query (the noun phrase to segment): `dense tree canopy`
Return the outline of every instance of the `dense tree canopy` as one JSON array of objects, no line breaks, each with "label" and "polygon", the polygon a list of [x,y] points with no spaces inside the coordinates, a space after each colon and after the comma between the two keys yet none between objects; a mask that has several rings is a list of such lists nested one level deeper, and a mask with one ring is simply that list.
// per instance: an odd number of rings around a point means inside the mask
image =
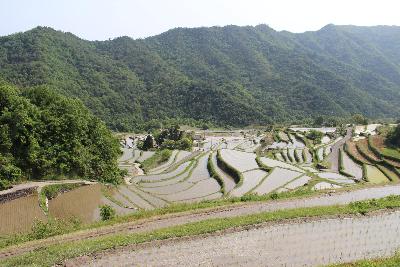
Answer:
[{"label": "dense tree canopy", "polygon": [[388,140],[390,144],[398,148],[400,148],[400,123],[393,131],[389,133]]},{"label": "dense tree canopy", "polygon": [[22,92],[14,87],[0,81],[0,186],[4,186],[9,183],[24,179],[42,179],[66,176],[77,176],[83,178],[115,183],[120,182],[121,174],[116,161],[120,153],[119,143],[112,135],[103,122],[97,118],[79,101],[56,94],[53,90],[43,86],[26,89]]},{"label": "dense tree canopy", "polygon": [[328,25],[318,31],[295,34],[287,32],[278,32],[264,25],[253,27],[240,27],[234,26],[188,29],[177,28],[156,36],[138,40],[122,37],[113,40],[92,42],[83,40],[69,33],[62,33],[49,28],[38,27],[30,31],[0,38],[0,77],[20,86],[49,85],[64,95],[78,97],[96,115],[107,123],[113,130],[151,130],[162,124],[184,123],[201,125],[208,124],[239,126],[275,122],[300,123],[306,121],[313,122],[316,117],[336,119],[359,114],[369,118],[394,118],[400,116],[400,27],[360,27]]}]

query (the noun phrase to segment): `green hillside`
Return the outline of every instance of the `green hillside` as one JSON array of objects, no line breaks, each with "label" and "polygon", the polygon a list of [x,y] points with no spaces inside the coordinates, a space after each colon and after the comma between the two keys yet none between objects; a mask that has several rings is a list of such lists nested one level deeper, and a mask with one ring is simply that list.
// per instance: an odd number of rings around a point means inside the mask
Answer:
[{"label": "green hillside", "polygon": [[138,40],[122,37],[107,41],[85,41],[71,34],[40,27],[24,32],[0,38],[0,77],[21,87],[45,84],[63,94],[79,98],[90,109],[113,129],[120,130],[144,129],[159,122],[174,121],[189,123],[210,122],[219,125],[239,126],[275,122],[285,122],[298,123],[320,115],[345,117],[355,113],[361,113],[372,118],[392,118],[400,116],[400,27],[381,26],[373,27],[340,26],[328,25],[318,31],[296,34],[283,31],[278,32],[264,25],[253,27],[242,27],[234,26],[203,28],[177,28],[156,36]]}]

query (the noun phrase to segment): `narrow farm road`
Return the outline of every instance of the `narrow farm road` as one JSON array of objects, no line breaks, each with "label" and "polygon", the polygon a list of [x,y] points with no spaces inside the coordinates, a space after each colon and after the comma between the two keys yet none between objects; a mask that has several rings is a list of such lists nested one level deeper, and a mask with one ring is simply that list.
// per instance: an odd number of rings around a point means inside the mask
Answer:
[{"label": "narrow farm road", "polygon": [[188,212],[161,216],[153,218],[145,219],[99,228],[83,231],[26,243],[14,247],[6,248],[0,251],[0,259],[22,254],[48,245],[93,238],[120,233],[135,233],[146,232],[167,227],[216,218],[222,218],[239,216],[264,212],[305,207],[327,206],[345,204],[356,201],[385,197],[391,195],[400,195],[400,185],[388,185],[382,186],[335,193],[300,199],[281,200],[273,201],[246,203],[239,205],[234,205],[203,210],[192,213]]},{"label": "narrow farm road", "polygon": [[344,138],[334,144],[331,149],[331,153],[327,156],[327,160],[330,164],[330,169],[335,172],[339,172],[339,149],[351,138],[352,134],[352,129],[350,126],[347,130],[346,136],[344,136]]},{"label": "narrow farm road", "polygon": [[151,242],[143,246],[130,247],[98,253],[95,257],[78,258],[67,262],[70,264],[76,262],[80,266],[230,266],[317,266],[336,263],[342,263],[367,258],[383,257],[393,255],[400,246],[400,211],[376,214],[363,217],[355,217],[298,221],[274,225],[266,224],[253,227],[249,229],[242,229],[191,238],[186,238],[161,242]]},{"label": "narrow farm road", "polygon": [[0,195],[3,195],[16,192],[17,191],[26,189],[31,188],[36,188],[39,193],[43,187],[48,185],[63,184],[72,184],[77,183],[90,184],[94,184],[97,182],[93,182],[86,180],[50,180],[48,181],[38,181],[28,182],[16,185],[9,189],[0,191]]}]

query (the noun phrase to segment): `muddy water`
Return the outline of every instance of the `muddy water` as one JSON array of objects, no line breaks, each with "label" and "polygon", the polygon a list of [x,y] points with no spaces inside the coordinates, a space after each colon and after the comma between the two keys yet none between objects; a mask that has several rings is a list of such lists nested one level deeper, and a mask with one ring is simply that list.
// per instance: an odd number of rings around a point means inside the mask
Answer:
[{"label": "muddy water", "polygon": [[93,185],[83,186],[68,192],[64,193],[49,201],[49,214],[57,218],[64,219],[69,219],[74,217],[80,219],[83,223],[87,223],[95,221],[97,216],[98,208],[101,204],[101,198],[102,196],[100,186],[98,183]]},{"label": "muddy water", "polygon": [[256,266],[315,266],[353,261],[358,259],[382,257],[392,255],[400,246],[400,212],[386,214],[367,217],[332,219],[271,226],[266,225],[260,228],[214,236],[165,243],[158,246],[151,246],[131,251],[127,250],[117,253],[110,253],[91,262],[88,266],[128,266],[132,265],[145,266]]},{"label": "muddy water", "polygon": [[0,235],[4,235],[9,234],[25,232],[29,231],[37,220],[47,220],[47,219],[42,209],[40,208],[37,194],[33,194],[28,196],[23,197],[0,204]]}]

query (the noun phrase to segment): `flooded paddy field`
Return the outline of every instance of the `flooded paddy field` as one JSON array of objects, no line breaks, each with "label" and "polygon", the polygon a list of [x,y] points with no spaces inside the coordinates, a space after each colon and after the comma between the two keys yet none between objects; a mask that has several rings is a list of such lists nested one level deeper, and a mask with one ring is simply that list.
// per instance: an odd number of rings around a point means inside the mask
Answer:
[{"label": "flooded paddy field", "polygon": [[363,177],[363,171],[361,166],[356,163],[349,157],[347,153],[346,153],[341,150],[339,153],[341,153],[343,164],[343,170],[347,173],[351,175],[357,179],[357,180],[361,180]]},{"label": "flooded paddy field", "polygon": [[356,217],[312,220],[308,221],[296,221],[296,224],[290,223],[284,223],[273,225],[264,225],[249,229],[179,240],[162,242],[156,246],[144,246],[133,250],[129,249],[124,249],[115,253],[111,252],[86,263],[86,266],[108,266],[113,263],[135,264],[150,266],[178,265],[183,266],[194,265],[223,266],[317,266],[354,261],[360,259],[369,258],[386,257],[394,254],[400,246],[400,212],[384,213],[365,217]]},{"label": "flooded paddy field", "polygon": [[271,192],[283,186],[301,175],[302,175],[302,173],[287,169],[283,169],[278,167],[275,167],[263,181],[258,187],[254,189],[254,192],[260,195],[266,194]]},{"label": "flooded paddy field", "polygon": [[269,167],[274,168],[272,167],[277,167],[284,168],[299,172],[304,172],[303,170],[298,167],[295,166],[290,164],[275,160],[265,157],[261,157],[260,159],[262,163]]},{"label": "flooded paddy field", "polygon": [[215,169],[218,174],[222,179],[224,183],[225,189],[225,190],[227,193],[233,190],[233,189],[236,185],[236,184],[233,178],[218,166],[217,161],[217,153],[213,153],[212,156],[212,162]]},{"label": "flooded paddy field", "polygon": [[177,150],[173,150],[171,154],[171,155],[168,160],[159,166],[150,170],[149,171],[148,173],[156,174],[160,173],[164,171],[172,164],[176,161],[177,157],[177,155],[181,152]]},{"label": "flooded paddy field", "polygon": [[93,222],[99,219],[98,215],[99,211],[99,206],[102,204],[101,199],[102,196],[101,191],[101,187],[98,183],[94,185],[90,185],[84,186],[78,188],[59,195],[53,199],[49,200],[49,214],[55,218],[64,219],[68,220],[72,218],[76,218],[84,223],[88,223]]},{"label": "flooded paddy field", "polygon": [[243,172],[248,170],[255,169],[259,168],[255,160],[256,156],[254,153],[250,153],[239,151],[226,149],[222,149],[221,151],[220,149],[221,156],[224,161],[231,166],[232,166],[238,170],[238,171]]},{"label": "flooded paddy field", "polygon": [[317,174],[320,178],[326,179],[331,181],[340,183],[351,184],[355,183],[354,180],[350,179],[349,178],[338,173],[332,172],[321,172]]},{"label": "flooded paddy field", "polygon": [[47,218],[43,210],[40,208],[37,193],[36,193],[25,196],[2,203],[0,203],[0,235],[4,235],[29,231],[36,221],[46,221]]},{"label": "flooded paddy field", "polygon": [[262,180],[262,179],[268,175],[268,173],[262,170],[252,170],[242,173],[243,177],[243,184],[240,186],[234,189],[230,194],[230,195],[235,196],[241,196],[248,192],[257,186]]},{"label": "flooded paddy field", "polygon": [[375,166],[371,165],[365,165],[366,172],[366,176],[369,182],[376,184],[378,184],[388,182],[388,178]]},{"label": "flooded paddy field", "polygon": [[[399,176],[393,167],[380,164],[366,165],[365,172],[358,160],[354,160],[351,153],[359,153],[354,141],[349,141],[349,150],[343,146],[345,138],[332,132],[328,132],[325,144],[315,144],[306,139],[306,134],[279,130],[279,139],[270,138],[267,144],[260,145],[264,134],[254,134],[235,132],[235,136],[224,133],[224,136],[207,136],[202,147],[197,145],[191,152],[174,150],[168,160],[153,168],[146,174],[140,171],[140,161],[153,156],[155,151],[141,151],[134,147],[124,147],[119,162],[120,168],[128,170],[125,183],[105,191],[101,185],[84,186],[61,194],[48,202],[49,216],[65,219],[76,217],[86,224],[100,219],[99,206],[106,204],[115,209],[118,216],[144,210],[149,210],[170,205],[176,202],[193,202],[226,197],[238,197],[248,194],[262,195],[282,191],[293,191],[301,188],[331,191],[341,187],[350,188],[357,182],[358,186],[394,182],[399,182]],[[32,218],[46,219],[47,215],[39,205],[38,195],[8,203],[8,205],[21,205],[23,211],[30,205],[29,211],[25,212],[25,219],[21,219],[21,226],[12,226],[12,221],[19,221],[18,211],[7,222],[1,223],[4,230],[19,227],[27,229],[25,221],[32,221]],[[335,150],[339,152],[343,161],[340,172],[323,166],[327,158],[340,161],[333,156]],[[0,207],[6,215],[11,209],[0,202]],[[210,175],[209,155],[216,174]],[[218,166],[219,160],[236,169],[233,171],[223,165]],[[324,158],[323,162],[316,161],[318,157]],[[242,177],[242,184],[238,181],[237,176]],[[251,152],[253,148],[260,147],[256,152]],[[217,151],[219,151],[221,158],[217,160]]]}]

